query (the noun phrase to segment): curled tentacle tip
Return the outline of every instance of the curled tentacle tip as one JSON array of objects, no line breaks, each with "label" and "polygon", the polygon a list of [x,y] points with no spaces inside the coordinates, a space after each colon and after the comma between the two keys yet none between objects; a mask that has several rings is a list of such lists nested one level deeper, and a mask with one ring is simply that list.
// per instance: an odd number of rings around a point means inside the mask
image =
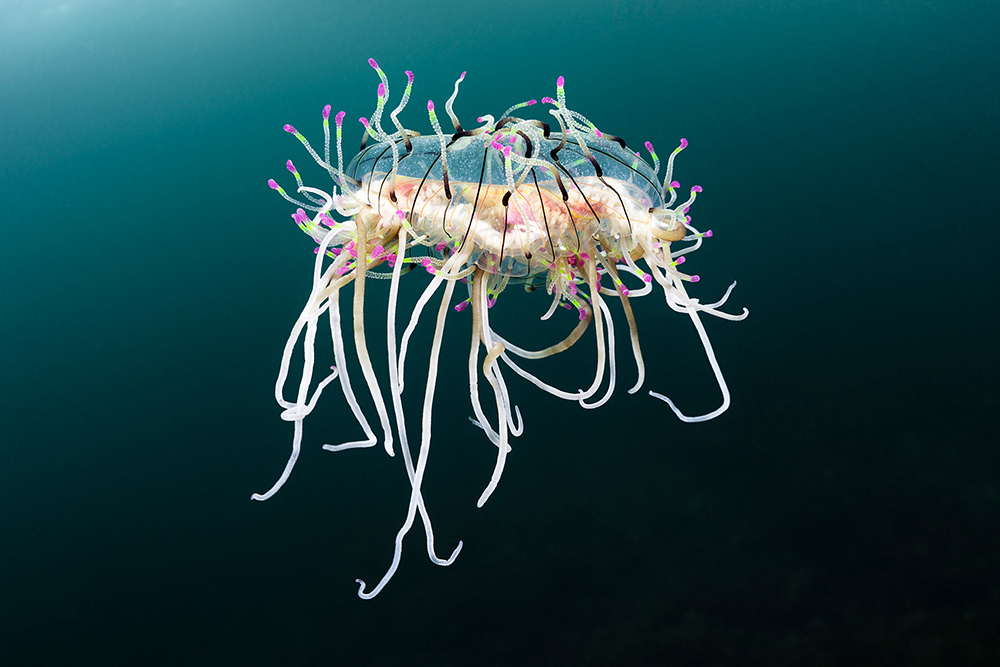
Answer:
[{"label": "curled tentacle tip", "polygon": [[269,179],[268,181],[268,185],[271,189],[275,189],[276,190],[280,188],[274,179]]},{"label": "curled tentacle tip", "polygon": [[680,146],[682,149],[687,147],[688,143],[687,139],[685,138],[681,138],[680,141]]},{"label": "curled tentacle tip", "polygon": [[336,115],[335,120],[338,126],[342,123],[343,119],[346,115],[346,111],[341,111]]},{"label": "curled tentacle tip", "polygon": [[406,74],[408,79],[408,83],[412,84],[414,80],[414,75],[412,71],[407,70],[405,73]]},{"label": "curled tentacle tip", "polygon": [[541,99],[541,103],[546,104],[555,104],[555,100],[553,98],[549,97],[546,96]]},{"label": "curled tentacle tip", "polygon": [[703,191],[702,187],[700,185],[696,185],[692,187],[691,191],[694,192],[699,193]]},{"label": "curled tentacle tip", "polygon": [[286,132],[290,133],[295,134],[297,133],[295,128],[291,125],[290,124],[286,124],[283,128]]},{"label": "curled tentacle tip", "polygon": [[326,105],[323,109],[323,116],[324,120],[328,120],[332,109],[332,105]]},{"label": "curled tentacle tip", "polygon": [[366,129],[369,125],[368,120],[364,117],[360,117],[362,118],[359,118],[359,121]]},{"label": "curled tentacle tip", "polygon": [[676,181],[672,181],[669,185],[670,188],[674,189],[679,188],[680,185],[678,181],[674,180]]}]

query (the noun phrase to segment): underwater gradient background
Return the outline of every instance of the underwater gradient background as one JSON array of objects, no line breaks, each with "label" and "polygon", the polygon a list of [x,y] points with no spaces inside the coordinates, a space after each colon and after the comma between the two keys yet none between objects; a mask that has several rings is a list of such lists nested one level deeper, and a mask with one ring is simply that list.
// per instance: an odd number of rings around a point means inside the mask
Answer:
[{"label": "underwater gradient background", "polygon": [[[541,2],[0,2],[0,664],[193,665],[1000,665],[1000,358],[997,345],[1000,22],[997,2],[965,0]],[[290,123],[319,144],[322,106],[347,110],[347,152],[361,140],[357,117],[372,113],[377,82],[369,56],[389,73],[395,105],[406,68],[417,76],[406,126],[427,133],[426,99],[443,105],[459,72],[469,71],[455,108],[467,126],[518,101],[553,94],[556,76],[566,76],[569,105],[637,148],[650,139],[662,156],[687,137],[675,176],[705,189],[692,210],[696,225],[717,232],[686,265],[704,278],[692,293],[711,302],[738,279],[729,306],[751,310],[744,323],[705,320],[734,397],[730,411],[708,424],[683,424],[647,394],[626,395],[635,375],[619,317],[619,394],[597,412],[555,399],[506,374],[525,421],[497,492],[482,510],[474,505],[492,470],[496,451],[471,423],[465,367],[469,312],[449,319],[425,491],[441,553],[464,539],[464,551],[449,569],[427,562],[420,526],[413,529],[396,579],[371,603],[356,598],[356,576],[376,583],[388,565],[409,492],[402,464],[379,449],[329,453],[319,447],[360,434],[338,390],[330,389],[307,424],[303,453],[288,485],[266,504],[248,498],[271,487],[286,462],[292,431],[271,396],[282,347],[310,287],[313,243],[291,222],[292,209],[265,182],[295,185],[283,164],[291,157],[312,185],[330,184],[281,125]],[[654,296],[635,302],[648,371],[646,388],[669,394],[689,413],[713,409],[719,396],[690,322]],[[548,298],[510,288],[491,315],[497,328],[527,345],[552,342],[575,318],[540,325]],[[562,387],[578,386],[593,369],[592,337],[539,372]],[[372,356],[384,374],[382,298],[368,304]],[[411,348],[411,386],[420,387],[431,326]],[[427,277],[412,273],[403,290],[412,299]],[[417,415],[420,392],[413,388],[407,408]]]}]

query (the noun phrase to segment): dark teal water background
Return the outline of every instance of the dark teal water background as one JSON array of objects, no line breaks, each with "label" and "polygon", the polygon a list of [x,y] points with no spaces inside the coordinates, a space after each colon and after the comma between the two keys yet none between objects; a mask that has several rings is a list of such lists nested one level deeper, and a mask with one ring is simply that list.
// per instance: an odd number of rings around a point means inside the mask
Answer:
[{"label": "dark teal water background", "polygon": [[[1000,664],[1000,473],[997,330],[997,172],[1000,132],[1000,22],[995,1],[705,1],[695,2],[161,2],[0,2],[0,664],[279,665],[873,665]],[[285,463],[292,433],[271,397],[282,346],[309,290],[313,253],[266,179],[294,185],[283,165],[291,157],[312,184],[325,184],[284,122],[321,144],[321,107],[347,110],[348,152],[361,139],[355,118],[372,113],[377,78],[365,61],[372,55],[387,72],[398,95],[406,68],[417,74],[405,125],[427,133],[426,99],[443,105],[459,72],[469,71],[455,108],[466,125],[524,99],[553,95],[556,76],[565,75],[570,106],[638,148],[649,138],[665,156],[682,136],[691,141],[675,172],[684,187],[702,185],[694,222],[717,233],[686,265],[704,278],[693,294],[711,302],[738,279],[730,306],[751,309],[745,322],[705,322],[733,393],[732,409],[709,424],[682,424],[646,394],[626,395],[635,374],[619,318],[619,394],[599,411],[584,411],[508,376],[526,424],[497,491],[482,510],[474,505],[492,470],[495,450],[471,424],[465,373],[469,312],[449,320],[425,493],[443,554],[464,539],[465,550],[449,569],[428,563],[419,526],[411,533],[398,575],[374,602],[356,598],[355,577],[375,583],[388,565],[409,492],[402,464],[378,449],[330,454],[319,446],[360,435],[334,386],[307,423],[303,454],[289,484],[266,504],[248,500],[271,486]],[[691,413],[714,408],[718,394],[690,323],[653,296],[636,304],[651,389],[667,393]],[[547,345],[574,322],[535,325],[549,299],[509,289],[493,313],[494,325],[529,346]],[[568,389],[593,370],[592,338],[543,374]],[[383,370],[381,302],[378,285],[369,300],[371,350]],[[414,347],[408,408],[416,416],[427,330]],[[415,272],[404,290],[411,299],[426,279]]]}]

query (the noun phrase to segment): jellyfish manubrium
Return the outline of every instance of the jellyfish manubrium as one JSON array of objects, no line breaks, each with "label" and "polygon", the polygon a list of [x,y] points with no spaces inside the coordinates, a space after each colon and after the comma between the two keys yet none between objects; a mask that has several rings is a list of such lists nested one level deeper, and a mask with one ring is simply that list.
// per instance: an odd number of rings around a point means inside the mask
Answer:
[{"label": "jellyfish manubrium", "polygon": [[[312,290],[286,342],[274,391],[284,419],[294,424],[291,456],[278,480],[265,494],[252,494],[252,500],[268,500],[287,481],[300,452],[304,422],[328,385],[336,379],[366,439],[322,447],[332,451],[376,445],[380,439],[359,406],[348,372],[341,318],[341,289],[353,284],[352,331],[357,360],[375,408],[385,452],[394,457],[393,420],[411,490],[405,521],[396,536],[392,561],[382,579],[370,591],[360,578],[358,596],[369,600],[382,590],[399,566],[404,538],[419,514],[425,530],[428,556],[437,565],[451,565],[463,547],[461,541],[446,559],[436,554],[432,525],[421,491],[431,441],[433,405],[443,334],[451,310],[471,310],[471,344],[467,361],[473,422],[497,449],[495,468],[477,503],[481,507],[495,490],[503,472],[511,438],[523,434],[521,414],[510,398],[502,366],[552,395],[593,410],[608,401],[616,386],[615,331],[609,300],[618,299],[627,324],[638,377],[629,394],[643,386],[645,370],[630,299],[651,294],[657,284],[670,308],[691,318],[722,394],[722,405],[706,415],[687,416],[666,396],[650,391],[686,423],[710,420],[727,410],[731,397],[699,315],[706,314],[730,320],[746,318],[720,311],[736,283],[716,303],[704,304],[687,294],[684,284],[699,280],[678,270],[687,254],[699,248],[712,231],[698,232],[687,214],[701,188],[693,186],[687,199],[678,203],[678,183],[672,179],[675,158],[688,144],[683,138],[667,160],[662,185],[659,176],[661,163],[649,141],[645,144],[653,165],[567,105],[563,77],[557,78],[555,98],[543,97],[540,103],[550,106],[548,123],[519,115],[536,100],[515,104],[497,118],[486,114],[474,129],[463,129],[453,109],[464,71],[445,105],[455,133],[444,134],[431,100],[427,104],[432,136],[405,129],[397,117],[410,99],[414,76],[410,71],[401,100],[385,121],[390,81],[372,58],[379,80],[375,113],[359,120],[365,130],[360,152],[344,167],[342,136],[343,111],[336,115],[336,166],[331,158],[330,105],[323,108],[324,152],[321,157],[301,133],[285,125],[333,181],[330,192],[307,186],[290,160],[286,166],[297,182],[298,200],[271,179],[268,185],[297,207],[292,220],[316,242]],[[490,324],[490,309],[503,291],[515,283],[532,290],[543,285],[551,299],[543,321],[563,307],[577,312],[579,320],[562,342],[539,350],[525,349],[498,334]],[[440,291],[423,400],[419,448],[414,461],[403,411],[404,372],[408,343],[426,307]],[[596,337],[596,371],[590,387],[573,391],[561,389],[535,376],[519,362],[560,354],[575,344],[593,323]],[[377,377],[370,360],[364,318],[365,296],[371,279],[386,280],[388,378]],[[401,338],[397,336],[397,304],[401,275],[416,268],[430,280],[412,308]],[[322,315],[329,320],[334,364],[323,378],[316,379],[315,339]],[[293,354],[303,339],[302,369],[294,401],[284,395]],[[497,415],[492,423],[480,401],[479,372],[491,388]]]}]

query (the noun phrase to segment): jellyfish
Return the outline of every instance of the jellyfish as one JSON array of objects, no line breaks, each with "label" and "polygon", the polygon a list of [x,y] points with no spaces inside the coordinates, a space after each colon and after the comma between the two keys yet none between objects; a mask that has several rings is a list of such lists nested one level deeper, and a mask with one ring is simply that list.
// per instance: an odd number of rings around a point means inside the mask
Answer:
[{"label": "jellyfish", "polygon": [[[389,79],[373,58],[369,60],[379,79],[375,112],[359,119],[364,131],[361,149],[345,168],[343,150],[343,110],[334,116],[336,156],[331,155],[330,106],[323,108],[324,149],[322,157],[296,128],[285,125],[334,184],[328,191],[307,186],[291,160],[286,165],[298,185],[296,198],[271,179],[268,185],[296,207],[291,219],[316,242],[311,291],[285,344],[274,392],[283,419],[293,423],[292,450],[284,470],[269,491],[250,496],[259,502],[271,498],[289,478],[301,450],[304,424],[328,386],[336,381],[365,439],[322,446],[330,452],[381,445],[394,457],[397,441],[410,486],[407,514],[395,538],[392,562],[374,588],[357,578],[359,598],[372,599],[385,587],[399,566],[404,540],[419,515],[425,533],[428,558],[437,565],[449,566],[463,549],[461,540],[446,558],[437,554],[431,520],[421,490],[430,450],[435,392],[445,327],[456,311],[472,322],[467,363],[472,421],[496,449],[495,467],[476,504],[481,507],[495,491],[503,473],[512,438],[521,436],[525,426],[507,388],[506,369],[551,395],[592,410],[606,404],[616,387],[615,329],[611,304],[617,300],[626,323],[638,379],[628,392],[635,395],[645,383],[645,368],[631,299],[661,293],[668,307],[691,318],[723,398],[718,408],[704,415],[686,416],[669,397],[649,390],[650,396],[666,403],[682,422],[700,422],[715,418],[730,406],[730,394],[700,316],[742,321],[749,311],[733,315],[722,310],[736,282],[713,304],[688,295],[685,285],[699,280],[679,269],[713,232],[694,228],[688,211],[702,189],[695,185],[681,202],[673,164],[688,142],[683,138],[663,164],[650,143],[644,143],[652,163],[567,105],[564,77],[556,80],[556,97],[540,98],[549,113],[543,119],[524,117],[537,100],[516,103],[498,117],[484,115],[471,130],[462,126],[453,108],[465,71],[444,106],[455,132],[444,133],[432,100],[426,104],[433,135],[406,129],[397,117],[410,100],[414,77],[408,70],[401,100],[388,115]],[[548,320],[562,308],[577,313],[576,323],[562,341],[539,350],[520,346],[493,327],[489,310],[505,290],[515,284],[533,292],[543,287],[550,300],[541,320]],[[561,354],[576,344],[593,325],[596,342],[596,370],[588,388],[564,389],[531,373],[530,361]],[[419,427],[406,423],[402,401],[409,341],[429,306],[434,324]],[[373,288],[387,312],[386,350],[389,377],[378,377],[372,365],[364,316],[367,296]],[[378,418],[370,419],[359,405],[345,350],[341,292],[350,287],[351,331],[358,366]],[[397,321],[400,282],[404,274],[426,275],[427,282],[404,324]],[[322,372],[316,358],[316,337],[323,315],[331,330],[333,366]],[[302,366],[293,399],[286,398],[291,362],[301,340]],[[491,417],[481,399],[481,377],[492,393]],[[410,439],[419,439],[414,459]]]}]

